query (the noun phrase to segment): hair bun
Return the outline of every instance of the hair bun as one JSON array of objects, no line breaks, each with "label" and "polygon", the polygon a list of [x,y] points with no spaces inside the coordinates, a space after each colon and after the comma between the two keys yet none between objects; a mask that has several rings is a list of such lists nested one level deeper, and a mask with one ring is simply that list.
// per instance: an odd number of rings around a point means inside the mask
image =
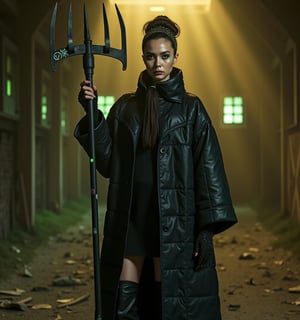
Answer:
[{"label": "hair bun", "polygon": [[160,31],[161,31],[170,35],[171,36],[175,37],[175,38],[179,36],[180,32],[180,28],[176,23],[166,16],[162,15],[158,16],[152,20],[145,23],[143,29],[145,35],[149,33],[153,33],[155,31],[159,32]]},{"label": "hair bun", "polygon": [[144,24],[143,29],[144,35],[142,43],[142,50],[144,51],[145,46],[147,42],[148,41],[152,39],[157,39],[161,37],[166,38],[170,40],[174,49],[174,53],[176,54],[177,50],[177,42],[176,38],[178,37],[180,33],[180,29],[178,25],[173,21],[166,16],[162,15],[160,15],[153,19],[154,20],[149,21]]}]

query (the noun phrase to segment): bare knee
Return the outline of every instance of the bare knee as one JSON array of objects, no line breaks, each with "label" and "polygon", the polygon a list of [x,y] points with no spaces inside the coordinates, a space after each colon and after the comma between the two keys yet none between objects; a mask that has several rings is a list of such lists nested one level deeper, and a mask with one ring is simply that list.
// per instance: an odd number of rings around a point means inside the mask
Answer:
[{"label": "bare knee", "polygon": [[142,256],[128,256],[123,259],[123,264],[122,271],[120,276],[120,280],[123,281],[132,281],[138,283],[140,278],[142,268],[144,261],[144,257]]}]

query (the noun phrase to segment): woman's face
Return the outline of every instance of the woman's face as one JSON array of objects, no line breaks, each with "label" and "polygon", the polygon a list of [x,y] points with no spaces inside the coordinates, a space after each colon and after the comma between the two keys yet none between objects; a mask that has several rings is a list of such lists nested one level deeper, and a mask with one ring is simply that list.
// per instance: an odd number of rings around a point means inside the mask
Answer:
[{"label": "woman's face", "polygon": [[152,39],[148,41],[145,46],[143,54],[143,60],[146,67],[148,73],[152,78],[156,82],[166,81],[170,78],[170,74],[173,68],[173,66],[177,59],[178,54],[174,55],[174,48],[173,48],[170,40],[163,38],[157,39]]}]

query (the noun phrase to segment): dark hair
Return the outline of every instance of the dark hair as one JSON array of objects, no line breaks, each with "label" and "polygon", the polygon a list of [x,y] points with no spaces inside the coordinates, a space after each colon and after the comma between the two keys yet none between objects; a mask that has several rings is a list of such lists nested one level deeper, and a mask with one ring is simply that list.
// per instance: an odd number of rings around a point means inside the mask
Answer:
[{"label": "dark hair", "polygon": [[166,16],[162,15],[159,15],[152,20],[145,23],[143,27],[144,37],[142,43],[142,50],[144,51],[145,46],[147,42],[148,41],[152,39],[162,38],[166,38],[170,40],[171,41],[174,51],[175,55],[177,51],[177,42],[176,38],[179,36],[180,32],[180,28],[176,23]]},{"label": "dark hair", "polygon": [[[158,103],[158,94],[154,83],[150,83],[146,94],[143,124],[142,137],[142,143],[144,148],[150,148],[154,147],[157,141],[158,133],[159,129],[158,116],[159,112]],[[170,40],[174,51],[175,55],[177,51],[177,42],[176,37],[178,37],[180,33],[180,29],[178,25],[166,16],[160,15],[152,20],[145,23],[143,27],[144,37],[142,43],[142,50],[144,51],[145,46],[147,42],[152,39],[164,38]]]}]

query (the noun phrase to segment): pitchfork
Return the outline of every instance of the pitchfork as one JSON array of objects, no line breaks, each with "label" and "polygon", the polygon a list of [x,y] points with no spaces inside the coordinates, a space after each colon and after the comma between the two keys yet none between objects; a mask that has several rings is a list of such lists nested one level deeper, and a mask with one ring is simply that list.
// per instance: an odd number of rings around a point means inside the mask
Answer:
[{"label": "pitchfork", "polygon": [[[83,66],[86,80],[88,80],[91,87],[93,86],[94,54],[99,55],[108,56],[121,61],[123,71],[127,66],[126,41],[126,35],[125,26],[121,14],[116,4],[115,6],[121,30],[121,49],[111,48],[110,41],[108,21],[104,4],[103,5],[104,32],[105,40],[105,45],[93,45],[90,35],[86,7],[84,3],[84,44],[73,45],[72,18],[72,7],[70,2],[69,7],[67,29],[67,46],[59,49],[55,49],[55,27],[58,3],[56,3],[52,13],[50,24],[50,59],[52,71],[55,71],[57,62],[76,55],[83,55]],[[101,309],[101,294],[100,271],[99,236],[98,213],[98,199],[96,173],[95,145],[94,138],[94,124],[93,101],[88,99],[89,140],[90,148],[90,173],[91,195],[92,222],[93,244],[94,274],[95,306],[95,320],[102,320]]]}]

